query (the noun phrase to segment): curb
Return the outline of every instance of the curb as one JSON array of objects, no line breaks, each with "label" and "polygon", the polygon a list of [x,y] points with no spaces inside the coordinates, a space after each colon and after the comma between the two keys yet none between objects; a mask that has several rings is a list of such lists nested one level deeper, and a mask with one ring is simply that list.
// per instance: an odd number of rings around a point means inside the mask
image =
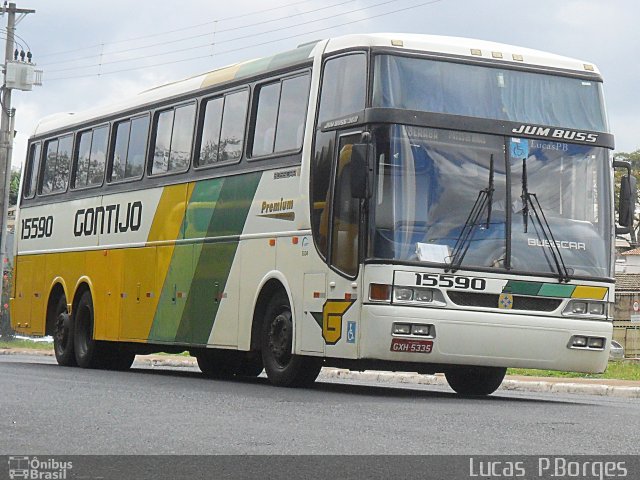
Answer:
[{"label": "curb", "polygon": [[[593,383],[569,382],[555,380],[551,381],[538,377],[533,377],[529,380],[511,378],[507,376],[498,390],[503,391],[592,395],[625,398],[640,398],[640,386],[615,385],[604,383]],[[361,372],[329,367],[324,367],[318,378],[323,379],[352,380],[374,382],[384,384],[400,383],[405,384],[449,386],[443,374],[430,375],[402,372],[368,371]],[[197,361],[191,357],[175,357],[155,355],[137,355],[135,364],[156,367],[197,367]],[[53,356],[53,352],[45,350],[11,349],[0,349],[0,355],[32,355]]]},{"label": "curb", "polygon": [[[624,398],[640,398],[640,386],[622,386],[602,384],[549,381],[542,380],[538,377],[531,377],[533,380],[517,380],[506,377],[498,391],[544,392],[551,393],[576,394],[619,397]],[[424,375],[413,373],[383,372],[373,371],[357,372],[341,369],[323,368],[319,378],[351,380],[372,381],[380,383],[392,383],[449,386],[443,374],[431,375]]]}]

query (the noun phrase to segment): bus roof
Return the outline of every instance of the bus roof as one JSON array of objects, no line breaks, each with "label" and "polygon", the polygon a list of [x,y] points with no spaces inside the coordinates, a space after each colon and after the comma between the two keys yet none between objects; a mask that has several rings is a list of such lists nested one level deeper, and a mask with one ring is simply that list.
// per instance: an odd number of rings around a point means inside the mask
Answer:
[{"label": "bus roof", "polygon": [[493,42],[457,37],[416,34],[379,33],[377,34],[353,34],[305,44],[297,48],[268,57],[237,63],[186,79],[174,82],[144,91],[134,97],[106,106],[94,108],[77,114],[71,113],[56,114],[43,118],[36,127],[32,136],[38,136],[70,126],[80,124],[98,118],[110,116],[161,100],[189,93],[237,79],[245,78],[305,62],[312,58],[316,53],[316,47],[327,53],[359,47],[386,47],[409,51],[420,51],[465,57],[472,59],[482,58],[532,66],[556,68],[583,73],[599,74],[597,67],[590,63],[575,59],[536,50]]}]

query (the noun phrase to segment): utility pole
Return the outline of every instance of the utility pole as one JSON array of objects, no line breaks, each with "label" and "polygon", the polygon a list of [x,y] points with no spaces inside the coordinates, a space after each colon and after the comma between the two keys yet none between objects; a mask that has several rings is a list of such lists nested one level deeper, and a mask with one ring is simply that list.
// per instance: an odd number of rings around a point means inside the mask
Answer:
[{"label": "utility pole", "polygon": [[[29,84],[33,86],[33,66],[26,63],[22,69],[19,62],[11,61],[14,57],[16,16],[20,14],[18,22],[29,13],[36,13],[33,9],[17,9],[15,3],[11,3],[7,6],[6,1],[4,6],[0,10],[2,14],[7,13],[7,21],[5,58],[3,66],[4,80],[1,94],[0,143],[0,264],[4,275],[6,251],[7,223],[7,213],[9,196],[11,172],[11,164],[14,134],[14,122],[15,110],[11,106],[12,89],[31,90]],[[3,281],[0,281],[0,300],[2,297]],[[27,78],[30,72],[31,77]],[[0,308],[4,308],[3,304]]]}]

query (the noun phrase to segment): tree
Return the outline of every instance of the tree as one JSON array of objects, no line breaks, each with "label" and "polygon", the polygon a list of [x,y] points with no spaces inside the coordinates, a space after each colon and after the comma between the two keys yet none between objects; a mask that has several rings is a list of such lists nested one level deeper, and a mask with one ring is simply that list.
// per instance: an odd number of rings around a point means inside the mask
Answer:
[{"label": "tree", "polygon": [[11,173],[9,193],[9,207],[17,204],[19,186],[21,174],[21,168],[17,169],[12,169]]}]

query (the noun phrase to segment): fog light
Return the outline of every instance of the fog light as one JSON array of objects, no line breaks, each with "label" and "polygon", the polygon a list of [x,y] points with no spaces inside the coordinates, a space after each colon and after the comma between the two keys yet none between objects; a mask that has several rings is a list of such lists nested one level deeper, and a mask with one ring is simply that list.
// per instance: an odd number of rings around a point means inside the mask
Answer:
[{"label": "fog light", "polygon": [[604,304],[600,303],[590,303],[589,306],[589,313],[593,315],[604,315]]},{"label": "fog light", "polygon": [[572,312],[576,314],[585,314],[587,311],[587,303],[585,302],[574,302],[572,305]]},{"label": "fog light", "polygon": [[393,334],[400,334],[407,335],[411,334],[411,325],[409,324],[404,324],[394,323],[393,326]]},{"label": "fog light", "polygon": [[430,329],[428,325],[421,325],[413,324],[411,327],[411,333],[414,335],[428,336],[430,332]]},{"label": "fog light", "polygon": [[433,291],[431,290],[415,290],[414,294],[414,298],[416,301],[423,302],[432,302],[433,300]]},{"label": "fog light", "polygon": [[587,345],[587,337],[581,336],[574,336],[572,345],[575,347],[586,347]]},{"label": "fog light", "polygon": [[601,337],[589,337],[588,342],[588,347],[590,348],[599,349],[603,349],[604,345],[605,339]]},{"label": "fog light", "polygon": [[402,301],[408,301],[412,300],[413,296],[413,290],[409,288],[395,288],[394,291],[394,296],[395,300]]}]

